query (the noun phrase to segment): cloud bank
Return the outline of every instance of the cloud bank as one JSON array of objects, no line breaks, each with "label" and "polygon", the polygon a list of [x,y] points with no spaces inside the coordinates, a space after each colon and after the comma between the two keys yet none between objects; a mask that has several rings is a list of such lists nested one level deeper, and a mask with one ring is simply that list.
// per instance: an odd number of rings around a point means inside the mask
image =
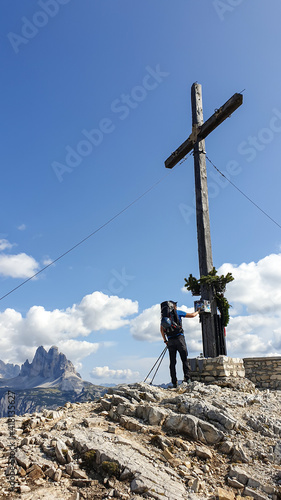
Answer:
[{"label": "cloud bank", "polygon": [[97,379],[102,379],[121,380],[125,380],[134,379],[139,377],[139,372],[134,372],[130,369],[120,369],[114,370],[116,369],[111,369],[107,366],[102,366],[104,367],[94,367],[90,374],[92,378]]},{"label": "cloud bank", "polygon": [[281,254],[272,254],[262,259],[257,262],[243,263],[238,266],[229,263],[225,264],[218,270],[219,274],[232,273],[235,279],[233,282],[228,285],[226,294],[233,307],[230,311],[231,313],[231,320],[227,331],[228,333],[227,338],[228,354],[232,356],[245,357],[260,356],[281,355]]},{"label": "cloud bank", "polygon": [[[118,354],[118,345],[111,342],[102,341],[93,343],[85,339],[93,332],[99,332],[102,338],[106,337],[106,332],[117,330],[124,327],[128,327],[133,340],[148,343],[148,351],[150,343],[159,343],[159,348],[163,341],[160,332],[160,304],[155,304],[138,314],[138,302],[109,295],[96,291],[83,297],[81,302],[62,310],[56,309],[48,312],[43,306],[32,306],[24,317],[19,311],[9,308],[0,313],[0,350],[3,361],[21,364],[27,358],[31,360],[37,347],[41,345],[48,346],[57,345],[75,365],[78,370],[84,359],[91,354],[95,354],[101,347],[114,348]],[[235,280],[227,286],[226,295],[232,305],[230,323],[227,329],[227,347],[228,355],[234,357],[243,357],[281,355],[281,254],[272,254],[258,261],[236,265],[228,263],[222,265],[218,270],[219,274],[233,273]],[[139,372],[135,371],[135,365],[141,370],[142,360],[138,355],[133,365],[129,364],[121,369],[116,369],[116,355],[114,355],[115,366],[96,366],[89,375],[94,379],[112,382],[119,380],[132,381],[139,377]],[[202,351],[201,326],[197,318],[183,319],[183,325],[190,357],[197,357]],[[0,240],[0,251],[10,247],[8,240]],[[179,308],[191,313],[194,308],[179,304]],[[194,298],[184,294],[190,303]]]},{"label": "cloud bank", "polygon": [[[232,273],[235,280],[227,285],[226,296],[233,307],[230,309],[231,319],[227,331],[227,347],[228,355],[234,357],[244,357],[281,355],[281,254],[272,254],[256,262],[244,263],[237,265],[227,263],[218,268],[218,274]],[[131,334],[136,340],[149,342],[162,341],[159,329],[160,305],[154,305],[131,320]],[[190,357],[198,356],[202,349],[201,327],[197,318],[192,319],[182,319],[189,352]],[[190,312],[194,309],[179,305],[179,308]],[[181,290],[186,293],[193,299],[190,292],[183,289]]]},{"label": "cloud bank", "polygon": [[47,311],[41,306],[34,306],[30,308],[25,317],[13,309],[6,309],[0,316],[0,350],[3,361],[15,362],[19,363],[25,361],[26,357],[32,357],[37,347],[41,345],[56,345],[66,354],[70,354],[70,359],[78,362],[92,352],[96,352],[100,344],[73,340],[78,337],[88,337],[92,331],[103,333],[109,330],[115,330],[127,325],[130,321],[127,317],[138,312],[138,304],[128,299],[124,299],[114,296],[109,296],[97,291],[84,297],[79,304],[75,304],[64,310],[56,309],[52,311]]}]

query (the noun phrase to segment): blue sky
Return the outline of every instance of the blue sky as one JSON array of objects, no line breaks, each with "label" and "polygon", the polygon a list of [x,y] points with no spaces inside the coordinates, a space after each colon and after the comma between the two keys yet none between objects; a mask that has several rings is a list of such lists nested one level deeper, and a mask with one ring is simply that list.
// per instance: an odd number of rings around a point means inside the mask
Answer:
[{"label": "blue sky", "polygon": [[[157,183],[149,192],[112,222],[37,277],[0,301],[0,359],[14,363],[32,359],[36,347],[56,345],[71,359],[84,378],[95,383],[143,380],[162,350],[159,328],[159,303],[168,299],[176,300],[187,310],[193,310],[193,297],[183,291],[184,279],[191,273],[198,277],[197,241],[194,202],[193,156],[171,171],[164,168],[164,161],[191,133],[190,87],[195,80],[202,84],[205,120],[236,92],[243,91],[244,104],[205,140],[207,155],[221,171],[280,225],[280,169],[281,107],[279,55],[281,6],[278,1],[217,0],[137,1],[54,0],[2,1],[0,6],[1,58],[1,173],[0,283],[2,296],[104,224]],[[227,339],[229,356],[279,355],[281,347],[280,312],[281,230],[230,185],[207,163],[214,266],[220,270],[233,272],[236,279],[229,287],[227,295],[233,305]],[[186,338],[191,357],[202,351],[200,327],[197,318],[185,322]],[[159,373],[159,382],[169,380],[166,358]]]}]

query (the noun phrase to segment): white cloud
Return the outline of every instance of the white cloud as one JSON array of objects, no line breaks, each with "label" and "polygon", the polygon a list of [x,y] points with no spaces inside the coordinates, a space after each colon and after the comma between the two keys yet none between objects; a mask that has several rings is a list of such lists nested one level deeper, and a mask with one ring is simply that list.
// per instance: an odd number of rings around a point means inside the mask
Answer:
[{"label": "white cloud", "polygon": [[88,356],[97,352],[100,347],[101,347],[102,343],[93,343],[85,341],[81,341],[71,339],[63,341],[60,341],[56,344],[60,352],[62,352],[68,359],[72,361],[75,367],[78,371],[82,369],[83,365],[81,361]]},{"label": "white cloud", "polygon": [[95,292],[85,296],[76,308],[77,315],[83,319],[83,323],[90,331],[95,330],[113,330],[129,324],[130,321],[125,317],[138,312],[138,303],[127,299],[120,298],[116,296],[110,296],[106,295],[101,292]]},{"label": "white cloud", "polygon": [[0,239],[0,275],[5,277],[18,278],[29,278],[35,274],[36,274],[39,269],[39,265],[37,261],[31,256],[30,256],[25,253],[14,254],[4,253],[6,251],[10,249],[16,245],[11,243],[6,239]]},{"label": "white cloud", "polygon": [[1,252],[7,249],[9,249],[13,247],[14,245],[10,243],[7,239],[0,239],[0,250]]},{"label": "white cloud", "polygon": [[104,367],[95,367],[90,373],[91,377],[95,379],[102,379],[125,380],[134,379],[139,376],[139,372],[134,372],[130,369],[111,369],[107,366],[102,366]]},{"label": "white cloud", "polygon": [[[79,304],[75,304],[64,310],[57,309],[50,311],[45,310],[43,306],[34,306],[29,309],[25,317],[13,309],[6,309],[0,316],[0,350],[2,359],[14,363],[23,363],[27,357],[32,358],[37,347],[41,345],[48,346],[57,345],[73,362],[80,361],[89,354],[97,351],[101,343],[93,343],[75,340],[79,336],[87,337],[92,331],[99,331],[114,330],[129,323],[128,316],[138,311],[138,304],[128,299],[123,299],[113,296],[109,297],[100,292],[95,292],[85,296]],[[108,348],[113,346],[113,342],[104,342],[104,346]]]},{"label": "white cloud", "polygon": [[0,274],[3,276],[15,278],[27,278],[35,274],[39,269],[38,264],[34,258],[24,253],[21,253],[16,255],[3,255],[5,254],[0,255]]},{"label": "white cloud", "polygon": [[[160,304],[156,304],[144,311],[130,322],[130,330],[133,337],[137,340],[149,342],[163,341],[160,331],[160,319],[161,313],[160,308]],[[184,330],[189,340],[189,350],[192,351],[199,348],[201,353],[202,348],[201,343],[201,330],[198,322],[198,318],[183,318],[182,322]],[[182,305],[177,308],[186,312],[193,312],[193,309]]]},{"label": "white cloud", "polygon": [[227,298],[236,305],[244,305],[249,313],[271,313],[275,314],[281,306],[281,254],[271,254],[257,262],[243,263],[238,266],[230,264],[225,264],[218,269],[218,274],[225,274],[230,271],[234,276],[235,280],[227,285]]},{"label": "white cloud", "polygon": [[26,225],[25,224],[21,224],[21,225],[17,227],[18,230],[23,231],[26,229]]},{"label": "white cloud", "polygon": [[[31,361],[38,345],[51,346],[56,344],[79,369],[84,358],[102,348],[117,349],[116,343],[111,341],[91,342],[85,341],[91,332],[103,333],[123,327],[130,326],[131,335],[135,340],[149,342],[159,342],[159,353],[163,344],[160,329],[160,305],[156,304],[145,310],[131,320],[130,316],[138,313],[138,303],[131,300],[107,295],[97,291],[82,298],[81,302],[62,310],[56,309],[48,311],[42,306],[32,306],[25,316],[13,309],[7,309],[0,314],[0,349],[1,357],[5,362],[22,363],[27,358]],[[219,274],[233,273],[235,280],[227,286],[226,295],[232,305],[230,323],[227,329],[227,345],[228,355],[234,357],[243,357],[281,355],[281,254],[272,254],[257,262],[243,263],[241,265],[225,264],[218,270]],[[115,379],[135,381],[138,377],[135,370],[144,371],[143,359],[133,354],[124,360],[116,359],[113,368],[106,366],[96,367],[92,373],[92,377],[114,382]],[[201,326],[197,318],[183,319],[183,326],[190,357],[198,356],[202,349]],[[189,312],[194,309],[179,304],[179,308]],[[149,368],[150,359],[146,359],[145,364]],[[168,362],[164,360],[163,365]]]},{"label": "white cloud", "polygon": [[281,315],[273,316],[266,314],[257,314],[253,315],[232,317],[229,325],[227,328],[227,342],[228,354],[233,357],[245,357],[279,355],[281,354],[281,332],[280,325]]},{"label": "white cloud", "polygon": [[244,357],[281,355],[281,349],[281,254],[272,254],[262,259],[257,262],[243,263],[237,266],[228,263],[223,265],[218,271],[219,274],[225,274],[230,271],[236,279],[227,286],[226,296],[234,308],[230,309],[231,319],[227,331],[227,342],[228,354],[231,356]]},{"label": "white cloud", "polygon": [[43,265],[45,266],[49,265],[54,261],[49,257],[48,256],[44,258],[43,261]]},{"label": "white cloud", "polygon": [[[271,254],[257,262],[243,263],[239,265],[225,264],[218,269],[218,274],[232,273],[235,280],[227,285],[226,296],[233,307],[230,310],[231,318],[227,330],[227,351],[229,356],[236,357],[244,357],[281,355],[281,254]],[[160,333],[160,305],[155,305],[143,312],[131,321],[131,334],[135,339],[150,342],[163,340]],[[202,341],[201,326],[197,318],[192,319],[183,319],[183,325],[190,357],[198,356],[202,349]],[[187,311],[193,311],[183,306],[178,308]]]},{"label": "white cloud", "polygon": [[144,340],[150,342],[156,341],[161,339],[160,328],[160,305],[158,304],[144,310],[140,315],[130,321],[130,330],[133,337],[137,340]]}]

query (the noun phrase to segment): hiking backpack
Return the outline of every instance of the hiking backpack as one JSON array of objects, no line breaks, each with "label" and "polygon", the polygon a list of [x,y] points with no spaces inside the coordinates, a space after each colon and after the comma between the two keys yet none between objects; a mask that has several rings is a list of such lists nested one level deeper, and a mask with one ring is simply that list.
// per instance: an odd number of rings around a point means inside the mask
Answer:
[{"label": "hiking backpack", "polygon": [[166,301],[161,303],[161,325],[164,330],[166,335],[170,337],[176,336],[183,332],[181,322],[174,308],[174,302],[170,301]]}]

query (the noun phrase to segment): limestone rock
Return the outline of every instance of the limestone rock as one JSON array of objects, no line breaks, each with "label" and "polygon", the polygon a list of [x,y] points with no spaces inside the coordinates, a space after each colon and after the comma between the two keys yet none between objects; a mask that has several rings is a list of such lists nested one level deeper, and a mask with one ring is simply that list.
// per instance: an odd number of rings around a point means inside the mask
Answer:
[{"label": "limestone rock", "polygon": [[61,464],[65,464],[67,462],[66,459],[67,447],[65,443],[60,440],[57,440],[55,446],[55,454],[59,463]]},{"label": "limestone rock", "polygon": [[281,464],[281,441],[278,441],[275,446],[274,449],[274,462],[279,465]]},{"label": "limestone rock", "polygon": [[246,485],[248,481],[249,477],[245,470],[239,466],[231,466],[230,470],[229,471],[229,476],[230,478],[234,478],[240,483],[244,485]]},{"label": "limestone rock", "polygon": [[241,483],[236,479],[228,477],[227,480],[228,485],[232,487],[233,488],[240,490],[242,490],[244,489],[244,485]]},{"label": "limestone rock", "polygon": [[33,464],[26,472],[29,478],[35,480],[43,477],[44,475],[44,474],[40,466],[36,464]]},{"label": "limestone rock", "polygon": [[18,464],[24,468],[24,469],[28,469],[30,465],[30,460],[29,458],[23,451],[19,450],[15,453],[15,458]]},{"label": "limestone rock", "polygon": [[74,478],[81,479],[88,479],[88,478],[87,474],[83,471],[79,469],[74,469],[72,475]]},{"label": "limestone rock", "polygon": [[234,446],[232,454],[232,461],[235,462],[239,462],[248,463],[249,461],[249,459],[242,445],[240,444],[236,444],[238,445]]},{"label": "limestone rock", "polygon": [[255,499],[256,500],[268,500],[268,495],[262,493],[258,491],[248,487],[245,487],[244,491],[244,495]]},{"label": "limestone rock", "polygon": [[174,413],[167,417],[164,423],[164,427],[168,430],[181,433],[187,435],[193,439],[198,440],[198,434],[197,430],[198,424],[198,419],[195,417],[190,415],[190,416],[186,415],[182,416]]},{"label": "limestone rock", "polygon": [[142,383],[112,387],[98,400],[85,403],[72,403],[59,408],[17,417],[16,421],[18,446],[15,450],[15,461],[9,463],[10,446],[11,442],[6,419],[0,419],[1,452],[0,465],[0,498],[8,498],[9,482],[13,470],[12,465],[16,467],[18,486],[32,488],[28,493],[21,493],[23,500],[48,500],[52,498],[59,500],[77,500],[85,497],[97,500],[108,498],[162,500],[215,500],[262,499],[279,500],[281,487],[280,436],[281,393],[277,391],[260,391],[252,388],[250,393],[240,388],[192,382],[179,390],[169,390]]},{"label": "limestone rock", "polygon": [[56,468],[55,467],[52,467],[48,468],[45,472],[46,476],[47,476],[52,479],[53,479],[56,472]]},{"label": "limestone rock", "polygon": [[28,485],[22,484],[24,485],[20,485],[19,489],[21,494],[23,494],[31,491],[31,489]]},{"label": "limestone rock", "polygon": [[229,491],[219,487],[217,490],[217,494],[218,500],[235,500],[235,494],[231,491]]},{"label": "limestone rock", "polygon": [[53,479],[55,482],[59,482],[62,476],[62,472],[61,469],[57,469],[59,470],[56,470],[53,476]]},{"label": "limestone rock", "polygon": [[198,478],[192,480],[189,485],[192,490],[196,493],[199,492],[204,489],[204,487],[205,483]]},{"label": "limestone rock", "polygon": [[75,468],[75,464],[71,462],[71,463],[66,464],[65,468],[67,475],[68,473],[71,477],[72,475],[72,474]]},{"label": "limestone rock", "polygon": [[198,437],[202,442],[210,444],[215,444],[219,442],[223,439],[223,433],[220,431],[213,425],[204,421],[200,420],[199,423],[200,435],[198,431]]},{"label": "limestone rock", "polygon": [[232,451],[234,446],[232,442],[228,440],[224,441],[225,442],[220,443],[219,448],[220,452],[224,454],[229,455]]},{"label": "limestone rock", "polygon": [[197,457],[204,459],[211,459],[213,455],[210,449],[204,446],[196,446],[195,452]]},{"label": "limestone rock", "polygon": [[163,451],[163,456],[168,460],[169,460],[173,459],[173,454],[168,450],[170,449],[166,448]]},{"label": "limestone rock", "polygon": [[149,490],[149,486],[144,483],[146,482],[141,479],[137,478],[135,478],[131,483],[131,491],[134,493],[144,493],[148,491]]}]

